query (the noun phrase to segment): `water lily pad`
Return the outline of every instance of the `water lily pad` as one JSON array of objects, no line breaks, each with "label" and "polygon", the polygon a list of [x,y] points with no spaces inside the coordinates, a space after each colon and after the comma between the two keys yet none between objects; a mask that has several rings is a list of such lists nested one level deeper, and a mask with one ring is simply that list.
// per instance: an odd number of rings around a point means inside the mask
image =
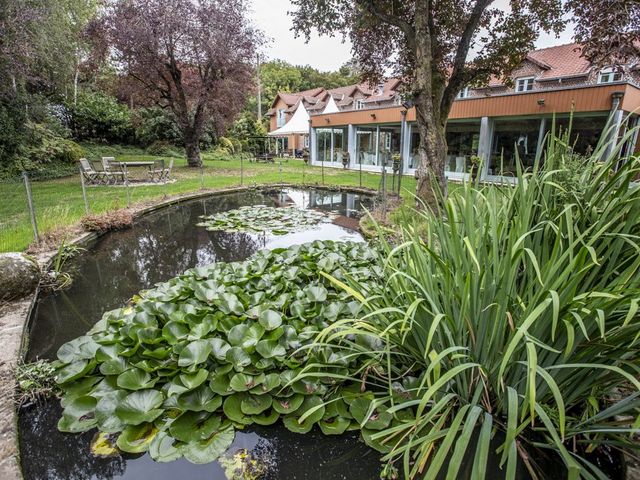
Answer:
[{"label": "water lily pad", "polygon": [[222,404],[222,397],[213,393],[211,389],[206,385],[201,385],[201,386],[191,391],[186,392],[180,395],[177,400],[177,404],[179,408],[196,412],[206,411],[207,412],[213,412],[219,408]]},{"label": "water lily pad", "polygon": [[259,323],[263,326],[265,330],[270,331],[276,329],[282,325],[282,315],[274,310],[264,310],[260,315],[259,319]]},{"label": "water lily pad", "polygon": [[231,347],[226,354],[226,360],[231,364],[237,369],[240,369],[247,366],[251,364],[251,358],[248,353],[244,351],[241,347]]},{"label": "water lily pad", "polygon": [[198,365],[206,361],[209,355],[212,351],[212,347],[210,342],[203,339],[190,342],[180,353],[178,361],[178,366],[183,367],[185,366]]},{"label": "water lily pad", "polygon": [[116,443],[119,449],[125,452],[132,453],[141,453],[146,452],[149,447],[149,445],[159,430],[151,423],[144,423],[139,425],[134,425],[126,427],[119,436]]},{"label": "water lily pad", "polygon": [[345,432],[349,426],[352,420],[346,418],[337,416],[331,418],[320,420],[318,424],[323,434],[328,435],[339,435]]},{"label": "water lily pad", "polygon": [[225,415],[232,421],[236,423],[241,424],[247,425],[252,422],[251,418],[242,412],[241,405],[243,399],[245,398],[246,394],[235,394],[226,398],[223,405],[223,410]]},{"label": "water lily pad", "polygon": [[149,453],[152,459],[158,462],[170,462],[176,460],[182,456],[181,451],[176,446],[176,440],[165,432],[159,431],[155,436],[149,446]]},{"label": "water lily pad", "polygon": [[298,410],[302,404],[304,400],[304,395],[296,394],[290,397],[278,398],[273,398],[273,407],[276,412],[283,414],[290,414]]},{"label": "water lily pad", "polygon": [[269,395],[249,395],[244,396],[241,402],[241,411],[246,415],[258,415],[262,413],[266,410],[270,408],[272,403],[272,397]]},{"label": "water lily pad", "polygon": [[256,350],[258,354],[265,358],[282,357],[286,356],[286,349],[278,341],[268,340],[263,340],[258,342],[256,346]]},{"label": "water lily pad", "polygon": [[235,435],[233,428],[227,428],[213,434],[209,439],[197,442],[191,442],[181,446],[180,450],[186,459],[195,464],[206,464],[214,461],[228,449],[233,442]]},{"label": "water lily pad", "polygon": [[209,373],[206,369],[200,369],[193,373],[186,373],[180,375],[180,379],[182,383],[186,388],[190,389],[194,389],[199,386],[207,380]]},{"label": "water lily pad", "polygon": [[236,373],[231,377],[229,386],[236,392],[240,392],[247,391],[261,384],[266,378],[264,374],[254,375],[250,375],[243,373]]},{"label": "water lily pad", "polygon": [[197,412],[187,411],[174,420],[169,427],[170,434],[176,439],[185,442],[199,441],[207,439],[216,431],[220,428],[221,420],[219,416],[206,412]]},{"label": "water lily pad", "polygon": [[58,423],[58,429],[64,432],[76,433],[89,430],[94,427],[97,423],[95,416],[95,409],[97,402],[95,398],[90,396],[81,396],[74,399],[65,405],[62,417]]},{"label": "water lily pad", "polygon": [[153,379],[150,374],[138,368],[132,368],[120,374],[117,378],[117,385],[121,388],[129,390],[140,390],[152,388],[158,379],[157,378]]},{"label": "water lily pad", "polygon": [[118,456],[120,452],[117,446],[116,442],[118,435],[112,433],[96,432],[91,442],[90,448],[93,455],[100,458],[106,458]]},{"label": "water lily pad", "polygon": [[117,405],[115,413],[122,421],[130,425],[138,425],[147,422],[151,422],[163,413],[163,410],[159,408],[162,404],[164,397],[160,391],[152,390],[140,390],[132,393],[123,398],[121,402]]},{"label": "water lily pad", "polygon": [[214,393],[225,396],[234,393],[234,390],[230,386],[230,379],[228,373],[222,373],[214,376],[210,382],[209,386]]},{"label": "water lily pad", "polygon": [[252,421],[257,424],[265,426],[272,425],[276,423],[280,417],[279,413],[272,409],[267,411],[261,415],[255,415],[251,416]]},{"label": "water lily pad", "polygon": [[[321,420],[325,412],[325,408],[322,399],[317,396],[309,396],[304,398],[302,405],[293,414],[286,417],[283,419],[286,428],[295,433],[308,433],[312,429],[314,424]],[[302,420],[303,415],[307,416]]]},{"label": "water lily pad", "polygon": [[361,397],[354,400],[351,404],[349,410],[355,420],[365,428],[371,430],[381,430],[389,426],[393,417],[392,415],[382,408],[372,408],[373,403],[371,399],[365,397]]}]

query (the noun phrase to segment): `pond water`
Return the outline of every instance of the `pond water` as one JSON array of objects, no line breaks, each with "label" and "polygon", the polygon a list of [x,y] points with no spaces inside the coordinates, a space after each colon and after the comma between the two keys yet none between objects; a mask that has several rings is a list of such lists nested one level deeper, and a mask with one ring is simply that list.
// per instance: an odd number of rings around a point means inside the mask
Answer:
[{"label": "pond water", "polygon": [[[349,193],[286,190],[270,192],[253,191],[194,200],[164,208],[142,218],[130,229],[102,236],[70,262],[75,283],[64,291],[41,295],[34,309],[30,327],[27,360],[54,359],[61,344],[85,333],[99,320],[104,312],[121,306],[136,293],[180,274],[190,268],[215,262],[244,260],[260,249],[284,247],[320,239],[362,241],[360,234],[341,225],[354,224],[365,208],[373,206],[371,198]],[[61,433],[56,427],[62,409],[56,400],[44,404],[23,408],[19,418],[20,444],[23,473],[26,480],[63,479],[155,479],[221,480],[226,478],[220,464],[195,465],[183,460],[167,463],[156,463],[147,455],[123,455],[111,458],[96,458],[91,454],[90,443],[95,431],[77,435]],[[269,427],[253,427],[237,432],[230,454],[245,449],[253,455],[268,460],[269,469],[265,479],[376,479],[380,468],[379,455],[364,445],[356,432],[336,437],[326,437],[317,430],[305,435],[291,433],[280,423]],[[281,236],[212,232],[196,226],[200,217],[246,205],[291,206],[329,211],[336,215],[336,220],[304,231]]]}]

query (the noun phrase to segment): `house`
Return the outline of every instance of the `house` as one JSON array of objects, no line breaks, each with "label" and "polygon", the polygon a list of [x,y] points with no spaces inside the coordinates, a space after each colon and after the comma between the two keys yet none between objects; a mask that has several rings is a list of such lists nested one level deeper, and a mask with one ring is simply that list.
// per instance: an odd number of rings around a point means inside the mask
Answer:
[{"label": "house", "polygon": [[[602,136],[622,135],[625,129],[640,124],[640,61],[617,68],[598,69],[582,56],[579,44],[566,44],[530,52],[519,68],[512,73],[509,80],[492,78],[487,85],[465,87],[458,95],[451,110],[446,130],[448,148],[446,171],[450,178],[463,178],[470,172],[473,156],[482,159],[484,179],[493,179],[516,174],[516,154],[525,166],[530,165],[544,146],[545,135],[553,128],[558,132],[567,131],[571,119],[571,140],[576,152],[585,154],[593,150]],[[391,79],[379,85],[360,84],[328,90],[320,88],[293,94],[279,94],[268,113],[271,117],[271,132],[277,128],[278,122],[285,124],[301,103],[309,112],[309,132],[289,141],[288,149],[309,147],[312,165],[358,168],[370,171],[381,171],[383,163],[390,167],[394,154],[401,154],[403,173],[412,174],[417,166],[419,137],[415,127],[415,108],[403,103],[400,80]],[[638,135],[626,142],[623,154],[630,154],[640,149]]]}]

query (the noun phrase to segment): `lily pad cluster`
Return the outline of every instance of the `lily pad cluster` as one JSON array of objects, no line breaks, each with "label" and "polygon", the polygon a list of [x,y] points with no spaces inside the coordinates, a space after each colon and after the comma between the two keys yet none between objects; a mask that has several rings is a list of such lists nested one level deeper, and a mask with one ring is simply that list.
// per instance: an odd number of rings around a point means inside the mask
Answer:
[{"label": "lily pad cluster", "polygon": [[331,221],[330,217],[326,214],[312,210],[305,210],[294,207],[276,208],[263,205],[247,206],[213,215],[200,217],[203,221],[197,224],[211,231],[259,233],[269,232],[274,235],[282,235],[305,228],[315,226],[321,223]]},{"label": "lily pad cluster", "polygon": [[[361,305],[322,275],[324,271],[340,281],[348,276],[358,281],[365,293],[381,284],[376,253],[363,243],[325,241],[258,253],[245,262],[221,263],[193,269],[134,298],[134,305],[109,312],[85,335],[68,342],[58,350],[57,380],[62,390],[64,411],[57,427],[64,432],[81,432],[96,428],[101,432],[95,442],[105,451],[114,446],[125,452],[140,453],[147,451],[156,461],[171,461],[183,456],[193,463],[208,463],[219,457],[234,441],[234,428],[251,424],[270,425],[282,418],[285,426],[294,432],[307,433],[317,423],[325,434],[339,434],[348,429],[364,427],[363,435],[389,426],[391,415],[374,410],[373,396],[359,391],[359,385],[340,384],[321,374],[307,375],[315,371],[347,374],[351,360],[337,347],[304,348],[321,329],[342,318],[354,318]],[[304,368],[307,376],[299,376]]]}]

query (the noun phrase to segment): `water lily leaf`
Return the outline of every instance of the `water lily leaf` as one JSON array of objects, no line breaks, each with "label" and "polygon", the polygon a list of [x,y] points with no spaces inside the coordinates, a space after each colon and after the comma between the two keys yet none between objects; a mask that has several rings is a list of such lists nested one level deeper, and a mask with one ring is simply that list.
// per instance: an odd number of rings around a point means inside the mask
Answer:
[{"label": "water lily leaf", "polygon": [[261,415],[253,415],[251,418],[254,423],[265,426],[272,425],[276,423],[280,417],[280,414],[274,410],[270,410],[265,413]]},{"label": "water lily leaf", "polygon": [[230,382],[229,375],[225,373],[221,373],[214,376],[210,382],[209,386],[214,393],[225,396],[234,393],[234,390],[230,386]]},{"label": "water lily leaf", "polygon": [[120,452],[116,444],[116,441],[118,436],[113,433],[100,432],[96,432],[91,442],[90,448],[93,455],[100,458],[106,458],[118,456]]},{"label": "water lily leaf", "polygon": [[302,404],[304,400],[304,395],[296,394],[290,397],[286,397],[274,398],[272,404],[275,411],[282,414],[290,414],[298,410]]},{"label": "water lily leaf", "polygon": [[57,370],[55,379],[58,384],[62,384],[73,381],[82,377],[91,371],[92,371],[95,366],[95,362],[89,362],[86,360],[80,360],[69,364]]},{"label": "water lily leaf", "polygon": [[236,373],[231,377],[230,382],[230,388],[237,392],[241,392],[249,390],[264,382],[265,378],[264,374],[255,375],[255,376],[242,373]]},{"label": "water lily leaf", "polygon": [[95,398],[87,395],[75,398],[65,406],[62,417],[58,423],[58,427],[60,431],[72,433],[84,432],[96,426],[97,422],[95,415],[95,409],[97,402]]},{"label": "water lily leaf", "polygon": [[231,347],[227,342],[221,339],[216,337],[209,340],[212,348],[212,353],[217,360],[224,361],[226,360],[226,355],[228,351]]},{"label": "water lily leaf", "polygon": [[229,330],[227,337],[228,342],[233,346],[240,346],[244,340],[246,336],[249,329],[249,325],[245,324],[238,324]]},{"label": "water lily leaf", "polygon": [[310,285],[304,289],[305,294],[307,299],[312,302],[324,302],[327,298],[328,290],[322,285]]},{"label": "water lily leaf", "polygon": [[81,360],[88,360],[93,358],[96,352],[101,347],[91,336],[81,336],[62,345],[57,352],[57,356],[59,360],[66,364],[72,363]]},{"label": "water lily leaf", "polygon": [[116,409],[118,404],[127,396],[128,392],[121,390],[117,390],[106,394],[98,400],[95,409],[95,416],[98,428],[103,432],[110,433],[120,432],[125,427],[125,423],[116,416]]},{"label": "water lily leaf", "polygon": [[206,412],[195,412],[189,411],[184,413],[174,420],[169,427],[170,434],[176,439],[185,442],[189,442],[205,440],[220,428],[221,420],[219,416]]},{"label": "water lily leaf", "polygon": [[116,415],[124,422],[131,425],[138,425],[147,422],[151,422],[163,413],[163,410],[159,408],[162,404],[164,398],[161,392],[151,389],[149,390],[141,390],[133,392],[125,397],[116,408]]},{"label": "water lily leaf", "polygon": [[253,353],[254,349],[258,342],[261,338],[264,333],[264,328],[259,324],[253,324],[248,328],[241,344],[242,348],[249,353]]},{"label": "water lily leaf", "polygon": [[245,311],[244,307],[240,301],[239,301],[237,296],[231,293],[222,293],[218,306],[223,313],[228,314],[232,313],[236,315],[240,315]]},{"label": "water lily leaf", "polygon": [[250,415],[258,415],[262,413],[266,410],[270,408],[272,403],[272,397],[269,395],[251,395],[249,394],[244,397],[241,402],[241,410],[243,414]]},{"label": "water lily leaf", "polygon": [[231,364],[237,369],[242,368],[251,364],[251,358],[248,353],[239,347],[231,347],[227,352],[226,356],[226,360]]},{"label": "water lily leaf", "polygon": [[158,432],[158,429],[151,423],[145,423],[138,425],[131,425],[126,427],[119,436],[116,443],[119,449],[125,452],[132,453],[141,453],[146,452],[153,439]]},{"label": "water lily leaf", "polygon": [[178,343],[181,340],[186,338],[190,331],[189,325],[183,322],[177,321],[170,321],[165,324],[162,330],[162,335],[167,341],[171,345]]},{"label": "water lily leaf", "polygon": [[317,423],[324,435],[340,435],[346,431],[350,424],[352,420],[342,417],[338,416],[330,418],[321,420]]},{"label": "water lily leaf", "polygon": [[227,428],[213,434],[209,439],[197,442],[191,442],[180,447],[180,450],[186,459],[195,464],[203,464],[213,462],[229,448],[234,441],[235,433],[233,428]]},{"label": "water lily leaf", "polygon": [[372,402],[371,398],[361,397],[354,400],[351,404],[349,410],[353,417],[360,425],[364,425],[364,428],[371,430],[381,430],[389,426],[393,417],[392,415],[385,410],[380,408],[372,408]]},{"label": "water lily leaf", "polygon": [[276,341],[268,340],[262,340],[256,344],[256,350],[261,356],[265,358],[282,357],[286,356],[286,349]]},{"label": "water lily leaf", "polygon": [[212,412],[218,409],[222,404],[222,397],[213,393],[207,385],[201,385],[201,386],[192,391],[186,392],[180,395],[177,400],[177,404],[181,409],[198,412],[203,411]]},{"label": "water lily leaf", "polygon": [[281,314],[273,310],[264,310],[260,315],[259,319],[259,323],[268,331],[276,329],[282,325],[282,318]]},{"label": "water lily leaf", "polygon": [[152,388],[158,380],[157,376],[154,380],[149,373],[137,368],[132,368],[120,374],[117,378],[117,385],[121,388],[132,390],[140,390]]},{"label": "water lily leaf", "polygon": [[156,434],[151,443],[148,450],[152,459],[158,462],[170,462],[179,459],[182,455],[182,454],[175,444],[177,441],[165,432],[161,431]]},{"label": "water lily leaf", "polygon": [[206,369],[200,369],[193,373],[186,373],[180,375],[180,379],[183,385],[188,389],[194,389],[199,386],[207,380],[209,373]]},{"label": "water lily leaf", "polygon": [[197,365],[206,361],[212,350],[211,342],[202,339],[190,342],[180,353],[178,361],[178,366],[184,367],[185,366]]},{"label": "water lily leaf", "polygon": [[266,375],[262,383],[249,391],[253,394],[260,395],[265,394],[271,391],[280,385],[280,375],[276,373],[271,373]]},{"label": "water lily leaf", "polygon": [[366,428],[361,430],[361,434],[364,441],[366,445],[375,450],[381,453],[387,453],[391,451],[391,446],[386,445],[382,443],[379,439],[373,439],[372,436],[380,431],[376,430],[371,430]]},{"label": "water lily leaf", "polygon": [[225,399],[223,406],[223,410],[225,415],[232,421],[239,424],[247,425],[252,422],[251,418],[243,413],[241,409],[241,401],[245,398],[246,394],[233,394]]}]

